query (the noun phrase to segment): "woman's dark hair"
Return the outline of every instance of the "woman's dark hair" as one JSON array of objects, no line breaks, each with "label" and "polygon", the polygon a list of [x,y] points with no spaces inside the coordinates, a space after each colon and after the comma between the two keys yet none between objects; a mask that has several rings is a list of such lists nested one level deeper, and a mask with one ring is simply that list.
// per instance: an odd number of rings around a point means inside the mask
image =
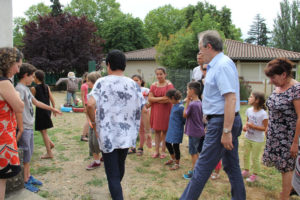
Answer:
[{"label": "woman's dark hair", "polygon": [[271,77],[275,75],[280,75],[285,72],[286,72],[287,77],[292,77],[292,69],[295,64],[291,61],[289,59],[283,58],[278,58],[273,60],[268,63],[264,70],[266,76]]},{"label": "woman's dark hair", "polygon": [[111,50],[108,54],[106,58],[106,65],[110,64],[110,69],[113,71],[117,70],[121,70],[124,71],[126,67],[126,58],[123,52],[119,50]]},{"label": "woman's dark hair", "polygon": [[48,92],[48,87],[45,83],[45,73],[41,70],[36,70],[35,73],[36,80],[37,78],[41,83],[43,87],[45,93],[46,95],[48,94],[47,90]]},{"label": "woman's dark hair", "polygon": [[253,92],[252,93],[253,97],[254,95],[255,100],[258,100],[258,107],[262,109],[267,110],[267,108],[265,104],[265,94],[261,92],[255,91]]},{"label": "woman's dark hair", "polygon": [[182,96],[180,91],[175,89],[171,89],[167,91],[166,96],[170,99],[172,99],[172,97],[176,100],[180,100]]},{"label": "woman's dark hair", "polygon": [[45,73],[41,70],[36,70],[35,72],[35,76],[41,83],[45,83],[45,79],[44,81],[45,77]]},{"label": "woman's dark hair", "polygon": [[0,76],[7,77],[7,73],[14,63],[18,62],[23,58],[23,54],[16,48],[6,47],[2,48],[0,48]]},{"label": "woman's dark hair", "polygon": [[20,81],[24,76],[26,73],[28,77],[29,76],[33,74],[36,70],[36,68],[32,65],[28,63],[23,63],[18,74],[17,73],[17,77]]},{"label": "woman's dark hair", "polygon": [[86,79],[88,74],[88,72],[85,72],[82,77],[83,84],[84,83],[86,83]]},{"label": "woman's dark hair", "polygon": [[196,81],[191,81],[193,82],[189,82],[187,86],[188,86],[189,89],[194,90],[195,94],[199,97],[199,96],[201,93],[201,84],[200,83]]},{"label": "woman's dark hair", "polygon": [[145,82],[140,75],[134,74],[136,75],[134,75],[131,77],[132,79],[136,77],[136,78],[140,79],[141,83],[141,86],[144,87],[145,83]]},{"label": "woman's dark hair", "polygon": [[159,70],[163,71],[164,74],[166,74],[166,69],[163,67],[158,67],[155,69],[155,73],[158,69]]}]

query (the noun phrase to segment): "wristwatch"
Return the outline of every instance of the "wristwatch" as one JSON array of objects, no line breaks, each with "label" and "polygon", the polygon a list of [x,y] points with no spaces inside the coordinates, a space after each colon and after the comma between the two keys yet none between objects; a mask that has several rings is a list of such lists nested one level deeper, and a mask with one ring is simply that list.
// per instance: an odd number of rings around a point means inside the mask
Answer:
[{"label": "wristwatch", "polygon": [[223,133],[227,134],[231,132],[232,131],[226,128],[223,128]]}]

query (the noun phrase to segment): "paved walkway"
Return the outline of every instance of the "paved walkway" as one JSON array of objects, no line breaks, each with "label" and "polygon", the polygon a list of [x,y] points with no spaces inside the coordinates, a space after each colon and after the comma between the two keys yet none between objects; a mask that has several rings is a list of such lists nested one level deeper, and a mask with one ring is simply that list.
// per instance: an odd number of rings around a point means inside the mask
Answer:
[{"label": "paved walkway", "polygon": [[10,194],[6,196],[5,200],[21,200],[19,199],[26,200],[44,200],[46,199],[42,197],[35,193],[31,192],[26,189],[22,189],[16,192],[10,193]]}]

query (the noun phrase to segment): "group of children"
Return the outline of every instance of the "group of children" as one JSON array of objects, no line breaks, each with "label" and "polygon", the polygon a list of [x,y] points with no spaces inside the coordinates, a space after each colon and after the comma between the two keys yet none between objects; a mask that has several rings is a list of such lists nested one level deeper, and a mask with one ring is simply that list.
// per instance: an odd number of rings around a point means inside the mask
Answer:
[{"label": "group of children", "polygon": [[[193,81],[187,84],[187,97],[182,101],[182,96],[180,91],[173,89],[168,90],[165,95],[173,105],[170,113],[165,143],[171,158],[164,164],[170,166],[170,170],[175,170],[180,168],[180,143],[182,143],[184,133],[189,137],[189,154],[191,155],[192,165],[191,170],[182,176],[186,179],[190,179],[193,174],[193,169],[200,153],[201,153],[203,144],[205,137],[205,133],[206,119],[202,111],[201,94],[203,90],[203,85],[197,81]],[[265,95],[260,92],[252,92],[248,100],[248,103],[251,107],[247,109],[246,113],[247,121],[243,128],[245,133],[244,152],[244,170],[242,171],[242,175],[248,183],[257,181],[258,175],[260,168],[260,155],[263,148],[264,140],[264,135],[268,122],[268,117],[265,105]],[[219,178],[219,172],[222,165],[220,161],[211,175],[211,179],[215,179]],[[139,151],[143,151],[144,137],[140,129],[140,145],[138,155],[141,155]],[[137,78],[137,82],[143,82],[140,76],[134,74],[133,78]],[[252,162],[252,166],[250,169],[250,157]]]}]

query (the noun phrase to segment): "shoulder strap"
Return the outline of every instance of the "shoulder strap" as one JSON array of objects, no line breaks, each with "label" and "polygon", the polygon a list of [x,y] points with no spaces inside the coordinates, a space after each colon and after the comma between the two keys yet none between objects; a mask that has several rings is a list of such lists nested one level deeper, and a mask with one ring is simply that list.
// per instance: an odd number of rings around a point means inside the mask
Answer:
[{"label": "shoulder strap", "polygon": [[6,77],[0,77],[0,81],[9,80],[11,83],[12,81]]}]

